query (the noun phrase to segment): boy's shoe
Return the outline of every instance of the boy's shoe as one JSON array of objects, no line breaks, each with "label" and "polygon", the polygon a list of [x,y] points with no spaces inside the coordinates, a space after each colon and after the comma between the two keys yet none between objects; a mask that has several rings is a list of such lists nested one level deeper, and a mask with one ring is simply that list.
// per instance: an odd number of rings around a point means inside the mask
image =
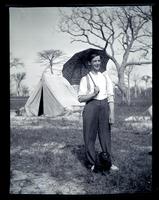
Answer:
[{"label": "boy's shoe", "polygon": [[91,171],[92,172],[97,173],[98,171],[97,167],[94,165],[92,165],[90,169]]},{"label": "boy's shoe", "polygon": [[95,167],[95,165],[92,165],[90,169],[92,170],[90,171],[94,171]]},{"label": "boy's shoe", "polygon": [[112,164],[110,168],[110,170],[114,171],[118,171],[120,169],[118,167]]}]

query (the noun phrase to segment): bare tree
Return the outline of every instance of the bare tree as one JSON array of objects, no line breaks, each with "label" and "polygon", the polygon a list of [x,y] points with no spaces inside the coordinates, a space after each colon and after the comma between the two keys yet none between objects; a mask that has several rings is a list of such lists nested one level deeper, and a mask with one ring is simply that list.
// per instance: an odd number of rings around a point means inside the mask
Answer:
[{"label": "bare tree", "polygon": [[[72,42],[79,42],[86,43],[97,48],[105,50],[107,56],[112,60],[115,65],[118,75],[118,87],[122,93],[123,101],[127,100],[127,92],[125,83],[124,78],[124,72],[127,66],[135,65],[150,64],[152,62],[150,57],[152,48],[151,39],[152,36],[151,31],[151,25],[152,21],[147,17],[140,16],[141,12],[139,9],[141,8],[145,13],[149,13],[149,9],[145,6],[143,10],[143,7],[130,6],[129,7],[103,8],[92,7],[78,8],[73,8],[71,14],[68,14],[71,12],[66,12],[60,11],[62,16],[59,25],[59,29],[64,32],[70,35],[72,39]],[[131,61],[133,57],[137,58]]]},{"label": "bare tree", "polygon": [[10,93],[12,94],[16,93],[13,91],[14,89],[14,81],[16,85],[16,92],[17,96],[21,95],[20,94],[20,91],[21,81],[25,78],[26,74],[25,72],[17,72],[19,73],[15,72],[20,69],[23,69],[24,68],[24,64],[21,60],[20,58],[16,58],[12,57],[12,55],[11,53],[10,60]]},{"label": "bare tree", "polygon": [[10,64],[10,68],[19,66],[24,67],[24,63],[22,62],[21,61],[19,58],[11,58]]},{"label": "bare tree", "polygon": [[140,78],[138,74],[134,74],[133,78],[134,84],[134,97],[137,98],[138,94],[137,95],[138,87],[137,85],[140,80]]},{"label": "bare tree", "polygon": [[17,96],[20,96],[21,86],[22,81],[23,81],[26,76],[26,73],[25,72],[19,73],[21,72],[13,74],[13,78],[16,84],[16,88]]},{"label": "bare tree", "polygon": [[152,22],[152,7],[151,6],[147,7],[146,11],[145,12],[145,7],[137,6],[135,8],[134,6],[134,11],[136,14],[138,16],[144,19],[151,20]]},{"label": "bare tree", "polygon": [[53,73],[52,66],[55,64],[57,64],[61,62],[62,61],[56,62],[55,61],[56,59],[64,55],[62,51],[58,50],[54,50],[53,49],[49,50],[43,50],[42,52],[38,52],[39,62],[41,62],[46,65],[50,68],[52,75]]},{"label": "bare tree", "polygon": [[130,77],[132,72],[134,68],[133,64],[132,66],[127,66],[126,70],[125,68],[125,73],[127,81],[127,102],[129,106],[131,102],[131,96],[130,83]]},{"label": "bare tree", "polygon": [[141,81],[142,79],[145,83],[145,97],[147,93],[147,87],[148,83],[151,78],[152,77],[148,75],[144,75],[143,77],[142,75]]}]

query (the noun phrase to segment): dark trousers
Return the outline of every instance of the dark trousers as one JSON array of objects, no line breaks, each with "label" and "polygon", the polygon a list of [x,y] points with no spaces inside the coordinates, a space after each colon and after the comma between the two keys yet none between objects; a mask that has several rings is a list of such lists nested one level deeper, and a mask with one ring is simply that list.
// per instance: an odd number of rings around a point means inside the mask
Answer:
[{"label": "dark trousers", "polygon": [[89,164],[95,164],[96,160],[95,145],[96,138],[98,133],[98,135],[100,144],[103,152],[107,152],[110,156],[111,154],[111,134],[109,122],[109,106],[106,98],[103,100],[92,100],[86,103],[86,104],[83,111],[83,134],[85,146],[86,153],[86,157]]}]

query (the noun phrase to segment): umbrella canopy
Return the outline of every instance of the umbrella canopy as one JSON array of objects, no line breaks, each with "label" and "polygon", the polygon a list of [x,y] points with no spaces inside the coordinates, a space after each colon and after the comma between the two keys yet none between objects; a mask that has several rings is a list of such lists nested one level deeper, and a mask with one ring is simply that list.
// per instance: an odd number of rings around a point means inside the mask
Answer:
[{"label": "umbrella canopy", "polygon": [[88,63],[88,58],[90,54],[95,53],[99,54],[101,58],[101,63],[100,72],[104,72],[106,70],[106,66],[109,59],[109,58],[106,54],[104,50],[101,50],[90,48],[83,51],[77,53],[72,56],[63,66],[63,68],[62,73],[64,77],[68,80],[71,85],[79,85],[80,81],[81,78],[87,74],[88,74],[91,68]]}]

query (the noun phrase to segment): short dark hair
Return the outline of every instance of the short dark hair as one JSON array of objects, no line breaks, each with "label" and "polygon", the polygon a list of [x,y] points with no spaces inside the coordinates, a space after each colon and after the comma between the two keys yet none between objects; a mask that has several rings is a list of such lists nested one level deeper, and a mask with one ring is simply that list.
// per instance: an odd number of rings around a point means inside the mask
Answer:
[{"label": "short dark hair", "polygon": [[96,53],[92,52],[94,53],[90,53],[88,57],[88,61],[91,62],[92,59],[97,56],[100,56],[100,54]]}]

